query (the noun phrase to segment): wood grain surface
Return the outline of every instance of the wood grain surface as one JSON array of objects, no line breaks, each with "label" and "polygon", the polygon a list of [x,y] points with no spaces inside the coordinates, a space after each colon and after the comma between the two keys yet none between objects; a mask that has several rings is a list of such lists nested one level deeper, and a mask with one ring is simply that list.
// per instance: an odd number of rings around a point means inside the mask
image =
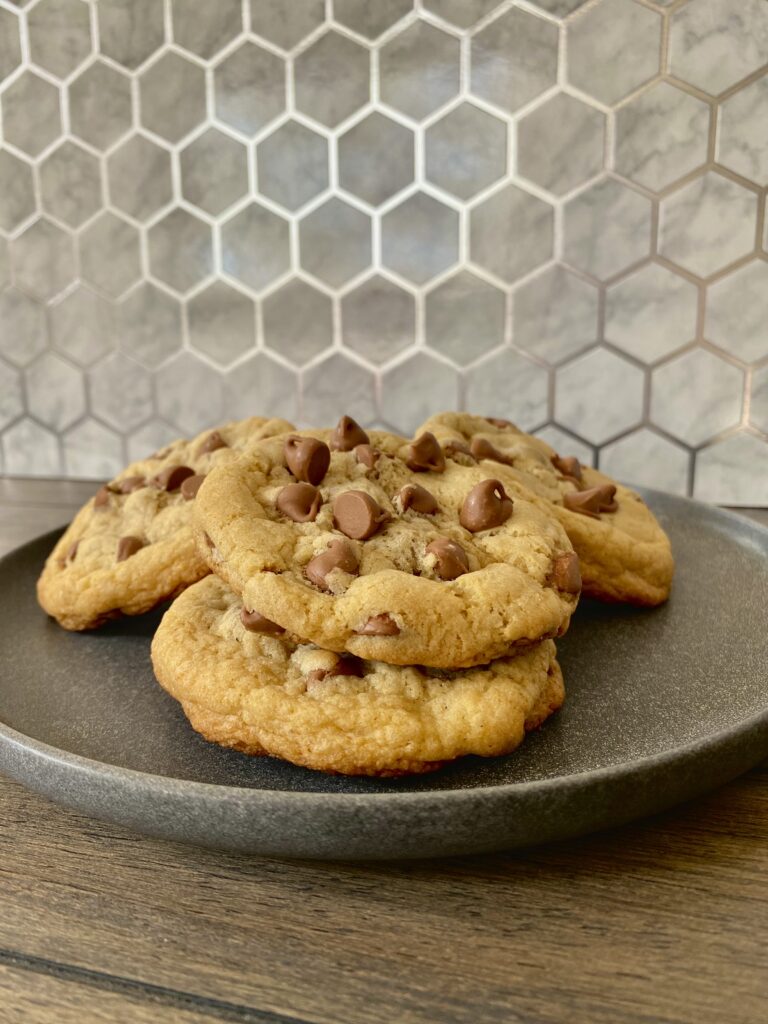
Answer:
[{"label": "wood grain surface", "polygon": [[[9,781],[0,782],[0,1020],[36,1024],[125,1021],[191,1024],[212,1020],[341,1024],[398,1024],[536,1022],[763,1024],[768,1017],[768,764],[701,800],[610,833],[523,852],[398,865],[289,862],[222,854],[153,840],[61,810]],[[64,520],[94,485],[0,482],[0,544],[5,548]]]}]

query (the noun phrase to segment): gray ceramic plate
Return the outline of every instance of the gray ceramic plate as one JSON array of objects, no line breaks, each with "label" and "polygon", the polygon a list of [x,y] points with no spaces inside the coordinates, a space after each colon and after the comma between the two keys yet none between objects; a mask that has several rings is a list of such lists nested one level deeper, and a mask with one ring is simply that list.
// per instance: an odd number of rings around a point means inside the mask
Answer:
[{"label": "gray ceramic plate", "polygon": [[158,615],[125,621],[91,634],[68,634],[46,618],[35,603],[34,582],[56,534],[38,539],[4,558],[0,575],[0,770],[60,803],[149,834],[211,846],[266,854],[319,858],[407,858],[508,848],[586,833],[669,807],[730,779],[768,755],[768,629],[768,530],[734,515],[682,499],[650,493],[648,499],[672,537],[679,570],[672,598],[667,606],[649,612],[582,602],[568,635],[558,644],[568,692],[566,706],[513,756],[489,760],[468,758],[434,775],[396,782],[328,777],[265,758],[251,759],[206,743],[191,731],[178,707],[153,681],[148,646]]}]

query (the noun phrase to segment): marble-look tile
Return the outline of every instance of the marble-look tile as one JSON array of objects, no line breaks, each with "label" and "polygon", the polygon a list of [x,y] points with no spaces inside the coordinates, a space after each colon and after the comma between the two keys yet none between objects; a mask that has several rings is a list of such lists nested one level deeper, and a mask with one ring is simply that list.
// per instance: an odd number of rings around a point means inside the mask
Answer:
[{"label": "marble-look tile", "polygon": [[3,8],[0,12],[0,82],[9,75],[20,65],[21,61],[20,32],[19,28],[20,20],[17,14]]},{"label": "marble-look tile", "polygon": [[297,366],[302,366],[331,345],[333,329],[332,299],[300,279],[294,279],[264,299],[262,305],[262,314],[265,345]]},{"label": "marble-look tile", "polygon": [[569,23],[567,33],[568,82],[606,104],[615,104],[659,73],[661,49],[661,15],[631,0],[601,0]]},{"label": "marble-look tile", "polygon": [[4,239],[0,238],[0,287],[3,287],[11,282],[11,270],[10,257],[8,249],[8,244]]},{"label": "marble-look tile", "polygon": [[[5,141],[31,156],[36,156],[61,134],[61,118],[59,89],[33,72],[26,70],[7,87],[0,96],[0,111],[2,115],[3,135]],[[34,111],[34,117],[30,117],[30,111]]]},{"label": "marble-look tile", "polygon": [[139,76],[140,118],[144,127],[171,142],[177,142],[205,120],[206,111],[205,72],[202,68],[175,52],[165,52]]},{"label": "marble-look tile", "polygon": [[768,263],[756,259],[718,281],[708,289],[707,296],[704,329],[705,336],[719,347],[748,363],[768,358]]},{"label": "marble-look tile", "polygon": [[338,175],[340,187],[374,206],[380,204],[410,184],[414,177],[414,138],[411,130],[393,121],[379,112],[372,112],[338,138]]},{"label": "marble-look tile", "polygon": [[400,351],[413,343],[415,332],[415,300],[413,295],[379,275],[375,275],[345,294],[341,301],[341,328],[343,344],[374,364],[386,362]]},{"label": "marble-look tile", "polygon": [[91,411],[98,417],[121,432],[126,432],[137,427],[151,416],[153,411],[152,382],[151,375],[141,365],[117,351],[91,369],[88,374]]},{"label": "marble-look tile", "polygon": [[178,429],[158,419],[151,419],[137,429],[130,432],[127,436],[127,456],[129,462],[144,460],[155,452],[160,451],[179,437]]},{"label": "marble-look tile", "polygon": [[4,362],[0,361],[0,428],[4,428],[23,413],[24,409],[22,400],[21,379],[19,373]]},{"label": "marble-look tile", "polygon": [[190,202],[211,215],[219,215],[248,192],[247,152],[245,146],[214,128],[209,128],[181,151],[179,158],[182,182],[182,195]]},{"label": "marble-look tile", "polygon": [[653,363],[693,340],[696,332],[697,290],[693,284],[664,267],[656,264],[648,264],[626,278],[608,288],[606,295],[605,324],[605,338],[631,355],[646,363]]},{"label": "marble-look tile", "polygon": [[550,205],[514,185],[508,185],[473,207],[470,219],[470,260],[510,284],[552,258],[554,238],[554,211]]},{"label": "marble-look tile", "polygon": [[373,374],[340,353],[333,353],[328,358],[304,371],[302,375],[302,396],[301,417],[303,423],[333,423],[347,413],[363,425],[368,425],[375,417],[375,387]]},{"label": "marble-look tile", "polygon": [[471,27],[482,18],[486,17],[499,6],[501,0],[423,0],[424,9],[460,28],[466,29]]},{"label": "marble-look tile", "polygon": [[425,329],[427,345],[461,365],[471,363],[486,352],[504,343],[507,301],[504,292],[480,279],[468,271],[462,270],[428,293],[425,300]]},{"label": "marble-look tile", "polygon": [[47,333],[45,311],[42,305],[15,288],[9,288],[0,292],[0,354],[15,365],[21,367],[26,365],[47,347]]},{"label": "marble-look tile", "polygon": [[44,218],[39,218],[10,243],[10,253],[15,283],[29,294],[40,299],[49,300],[62,291],[75,279],[76,272],[73,241],[71,235]]},{"label": "marble-look tile", "polygon": [[757,211],[757,195],[715,172],[708,172],[679,191],[672,194],[660,204],[659,251],[670,260],[702,277],[712,274],[740,257],[747,255],[754,248]]},{"label": "marble-look tile", "polygon": [[385,422],[393,427],[397,432],[411,436],[419,424],[434,414],[445,409],[457,408],[459,399],[459,382],[457,372],[424,352],[419,352],[384,372],[381,381],[381,414]]},{"label": "marble-look tile", "polygon": [[151,284],[143,283],[121,302],[116,308],[116,325],[118,344],[122,350],[148,368],[154,369],[181,348],[181,309],[178,301]]},{"label": "marble-look tile", "polygon": [[685,496],[688,490],[689,465],[691,456],[687,450],[647,428],[642,428],[604,447],[600,453],[600,469],[609,475],[630,485],[650,488]]},{"label": "marble-look tile", "polygon": [[223,416],[223,379],[221,374],[190,353],[182,352],[159,368],[155,373],[157,409],[160,416],[176,426],[184,435],[193,435],[220,422]]},{"label": "marble-look tile", "polygon": [[337,287],[343,284],[367,268],[371,262],[371,217],[337,198],[332,198],[303,218],[299,223],[300,260],[302,268],[326,284]]},{"label": "marble-look tile", "polygon": [[607,179],[591,187],[566,204],[564,219],[564,257],[567,263],[598,278],[608,279],[649,254],[651,239],[651,201],[615,180]]},{"label": "marble-look tile", "polygon": [[247,135],[253,136],[285,110],[285,64],[283,60],[252,42],[246,41],[217,64],[214,70],[214,108],[216,117],[224,123]]},{"label": "marble-look tile", "polygon": [[594,344],[597,339],[598,295],[596,288],[562,267],[558,266],[547,270],[529,281],[514,293],[512,308],[512,338],[515,346],[555,365]]},{"label": "marble-look tile", "polygon": [[507,128],[503,121],[470,103],[462,103],[428,128],[425,133],[425,169],[427,179],[461,199],[467,199],[499,180],[507,171]]},{"label": "marble-look tile", "polygon": [[103,356],[114,348],[114,310],[112,304],[82,284],[50,306],[48,312],[51,342],[55,348],[85,368],[95,363]]},{"label": "marble-look tile", "polygon": [[533,0],[533,4],[540,9],[557,17],[563,18],[566,17],[585,4],[588,0]]},{"label": "marble-look tile", "polygon": [[163,5],[154,0],[99,0],[96,8],[98,16],[100,52],[129,69],[137,68],[162,46],[165,39]]},{"label": "marble-look tile", "polygon": [[134,228],[115,214],[104,212],[82,232],[78,238],[82,279],[110,297],[116,298],[125,293],[141,276],[138,234]]},{"label": "marble-look tile", "polygon": [[54,434],[31,419],[23,418],[4,431],[2,438],[5,472],[9,475],[54,477],[62,473],[62,467],[58,441]]},{"label": "marble-look tile", "polygon": [[550,424],[537,430],[533,433],[554,448],[556,452],[562,456],[576,456],[583,465],[594,466],[594,453],[592,448],[566,431],[556,425]]},{"label": "marble-look tile", "polygon": [[488,24],[473,37],[471,56],[471,90],[473,94],[510,112],[514,112],[538,96],[555,83],[557,71],[558,30],[557,26],[526,11],[512,7]]},{"label": "marble-look tile", "polygon": [[717,157],[720,163],[760,185],[768,185],[768,134],[765,130],[766,114],[768,110],[768,74],[732,96],[721,106],[718,138]]},{"label": "marble-look tile", "polygon": [[674,75],[714,95],[728,88],[768,61],[768,5],[762,0],[697,0],[672,13],[670,33],[670,69]]},{"label": "marble-look tile", "polygon": [[0,149],[0,229],[9,233],[13,231],[36,211],[36,203],[31,166],[10,152]]},{"label": "marble-look tile", "polygon": [[242,0],[217,0],[213,3],[208,0],[171,0],[172,26],[174,43],[204,59],[210,59],[242,31]]},{"label": "marble-look tile", "polygon": [[42,161],[39,168],[41,197],[43,210],[72,228],[77,228],[97,213],[102,206],[100,165],[97,158],[73,141],[64,141]]},{"label": "marble-look tile", "polygon": [[262,194],[292,211],[297,209],[329,187],[328,142],[324,137],[295,121],[287,121],[256,146],[256,158],[259,190]]},{"label": "marble-look tile", "polygon": [[224,376],[224,406],[228,417],[245,418],[253,415],[279,417],[295,422],[298,414],[298,381],[295,373],[273,359],[266,353],[256,353]]},{"label": "marble-look tile", "polygon": [[507,350],[493,356],[467,371],[465,375],[465,407],[476,414],[509,418],[524,430],[532,430],[542,425],[548,418],[548,370],[515,352]]},{"label": "marble-look tile", "polygon": [[562,195],[597,175],[603,167],[605,131],[605,117],[601,112],[581,101],[561,92],[521,119],[518,125],[517,156],[518,174],[557,195]]},{"label": "marble-look tile", "polygon": [[334,127],[349,117],[368,101],[370,88],[370,53],[365,47],[334,31],[328,31],[295,59],[294,70],[295,99],[297,109],[328,127]]},{"label": "marble-look tile", "polygon": [[37,66],[61,78],[67,77],[87,58],[91,51],[90,20],[88,6],[80,0],[40,0],[27,14],[28,35],[31,59]]},{"label": "marble-look tile", "polygon": [[334,0],[333,11],[334,19],[348,28],[372,40],[377,38],[412,10],[414,0],[378,0],[374,3],[360,2],[360,0]]},{"label": "marble-look tile", "polygon": [[422,120],[457,94],[459,89],[459,41],[447,33],[422,21],[416,21],[393,38],[381,49],[379,57],[380,77],[380,96],[382,101],[416,120]]},{"label": "marble-look tile", "polygon": [[405,200],[382,217],[381,227],[382,241],[382,263],[390,269],[416,284],[423,284],[447,269],[456,262],[458,255],[459,218],[457,212],[424,193],[418,193]]},{"label": "marble-look tile", "polygon": [[211,229],[209,225],[186,210],[177,208],[157,222],[148,232],[148,242],[151,274],[180,293],[185,293],[205,279],[212,272],[213,264]]},{"label": "marble-look tile", "polygon": [[602,444],[641,422],[643,407],[644,373],[625,359],[603,348],[596,348],[558,369],[556,373],[554,419],[592,444]]},{"label": "marble-look tile", "polygon": [[194,349],[206,355],[224,370],[255,346],[255,330],[256,312],[253,300],[223,281],[217,280],[188,301],[187,309],[190,345]]},{"label": "marble-look tile", "polygon": [[82,372],[76,369],[56,355],[47,351],[29,366],[25,372],[27,407],[29,412],[43,424],[58,432],[70,426],[86,413],[86,399]]},{"label": "marble-look tile", "polygon": [[615,170],[624,176],[656,192],[704,163],[707,157],[707,142],[710,111],[706,103],[665,82],[658,82],[616,112]]},{"label": "marble-look tile", "polygon": [[132,136],[118,146],[107,159],[107,173],[110,201],[113,206],[139,220],[146,220],[172,200],[171,156],[169,152],[154,142],[139,134]]},{"label": "marble-look tile", "polygon": [[251,29],[263,38],[286,50],[291,49],[322,24],[325,18],[325,0],[291,0],[289,7],[284,0],[250,0]]},{"label": "marble-look tile", "polygon": [[753,373],[749,418],[751,424],[764,432],[768,434],[768,366],[764,366]]},{"label": "marble-look tile", "polygon": [[676,358],[653,371],[650,414],[652,422],[682,441],[694,446],[699,445],[725,429],[736,425],[741,417],[744,385],[744,375],[742,371],[710,352],[702,349],[695,349]]},{"label": "marble-look tile", "polygon": [[124,465],[124,461],[121,440],[117,433],[91,418],[87,418],[63,435],[64,467],[67,476],[84,479],[108,479],[120,472]]},{"label": "marble-look tile", "polygon": [[284,219],[256,203],[252,203],[220,226],[223,271],[256,291],[262,289],[289,269],[290,251],[288,224]]},{"label": "marble-look tile", "polygon": [[87,67],[68,86],[70,125],[73,134],[94,147],[104,150],[112,145],[131,128],[133,114],[130,79],[125,73],[99,60]]},{"label": "marble-look tile", "polygon": [[720,504],[751,506],[768,506],[768,444],[751,434],[739,433],[712,445],[697,453],[693,493],[695,498]]}]

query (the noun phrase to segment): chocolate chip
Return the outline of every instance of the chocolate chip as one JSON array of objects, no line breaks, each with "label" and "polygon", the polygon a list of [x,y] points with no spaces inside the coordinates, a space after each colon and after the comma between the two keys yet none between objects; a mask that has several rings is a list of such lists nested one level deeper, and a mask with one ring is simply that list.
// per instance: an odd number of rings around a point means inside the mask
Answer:
[{"label": "chocolate chip", "polygon": [[602,485],[580,491],[570,492],[564,495],[563,504],[567,509],[587,515],[593,518],[599,518],[600,513],[617,511],[618,505],[615,499],[616,487],[612,485]]},{"label": "chocolate chip", "polygon": [[434,435],[430,432],[425,432],[409,446],[406,464],[411,470],[418,472],[426,471],[443,472],[445,468],[445,457],[443,451]]},{"label": "chocolate chip", "polygon": [[353,418],[345,415],[341,418],[331,434],[330,443],[330,449],[347,452],[362,444],[369,444],[370,440],[368,435]]},{"label": "chocolate chip", "polygon": [[141,476],[131,476],[118,481],[115,485],[120,493],[124,494],[128,494],[147,486],[147,482],[145,478]]},{"label": "chocolate chip", "polygon": [[297,480],[303,481],[315,485],[319,484],[327,473],[330,463],[330,449],[324,442],[312,437],[300,437],[292,434],[285,442],[284,451],[286,462],[290,470]]},{"label": "chocolate chip", "polygon": [[326,551],[314,557],[305,567],[305,574],[310,581],[323,590],[329,589],[326,578],[333,570],[338,569],[351,574],[357,574],[359,566],[358,559],[352,546],[345,540],[337,539],[331,541]]},{"label": "chocolate chip", "polygon": [[338,529],[352,539],[365,540],[373,536],[390,517],[389,513],[380,507],[370,495],[360,490],[348,490],[337,495],[333,503],[334,522]]},{"label": "chocolate chip", "polygon": [[435,572],[440,578],[447,581],[453,580],[469,571],[469,563],[467,555],[463,547],[449,538],[439,537],[426,546],[426,553],[436,557]]},{"label": "chocolate chip", "polygon": [[295,522],[314,522],[322,505],[322,496],[319,490],[311,484],[303,482],[298,482],[285,486],[279,493],[276,500],[276,505],[280,512]]},{"label": "chocolate chip", "polygon": [[400,628],[388,613],[382,613],[369,618],[365,624],[359,629],[354,631],[358,635],[381,636],[392,636],[400,634]]},{"label": "chocolate chip", "polygon": [[224,447],[229,447],[227,443],[218,431],[213,430],[206,438],[197,449],[196,455],[199,456],[210,453]]},{"label": "chocolate chip", "polygon": [[489,479],[480,482],[471,490],[465,499],[460,512],[460,524],[472,533],[494,528],[501,525],[512,515],[513,501],[507,495],[501,482],[495,479]]},{"label": "chocolate chip", "polygon": [[144,547],[143,541],[139,537],[129,535],[121,538],[118,543],[117,554],[117,561],[121,562],[127,559]]},{"label": "chocolate chip", "polygon": [[280,634],[285,632],[284,628],[265,617],[256,611],[250,611],[243,607],[240,616],[241,622],[247,631],[252,632],[266,634]]},{"label": "chocolate chip", "polygon": [[472,438],[470,449],[473,456],[478,460],[486,459],[509,465],[514,465],[514,459],[497,449],[491,442],[484,438],[480,437]]},{"label": "chocolate chip", "polygon": [[582,471],[580,463],[577,457],[572,456],[564,457],[557,455],[553,455],[551,459],[553,465],[561,474],[578,482],[582,480]]},{"label": "chocolate chip", "polygon": [[188,466],[180,465],[172,465],[163,470],[153,478],[151,482],[156,488],[170,492],[178,490],[183,482],[189,477],[194,476],[194,470]]},{"label": "chocolate chip", "polygon": [[442,447],[445,455],[450,458],[454,458],[458,454],[465,456],[474,460],[474,457],[469,446],[462,442],[455,440],[451,440]]},{"label": "chocolate chip", "polygon": [[547,582],[556,589],[571,594],[579,594],[582,586],[579,558],[573,551],[556,556],[553,560],[551,570],[547,578]]},{"label": "chocolate chip", "polygon": [[432,514],[438,511],[439,506],[437,501],[433,495],[425,488],[417,484],[407,484],[399,491],[398,495],[403,513],[411,507],[415,512],[423,514]]},{"label": "chocolate chip", "polygon": [[64,561],[67,563],[70,563],[74,561],[77,554],[80,543],[79,540],[72,543],[67,550],[64,557]]},{"label": "chocolate chip", "polygon": [[205,543],[208,548],[212,551],[214,550],[215,546],[214,542],[207,532],[203,532],[203,538]]},{"label": "chocolate chip", "polygon": [[515,425],[508,419],[493,417],[485,417],[486,420],[494,426],[500,429],[510,428],[514,428]]},{"label": "chocolate chip", "polygon": [[327,669],[319,669],[311,670],[307,675],[308,680],[319,682],[329,677],[340,676],[363,677],[364,673],[364,662],[360,659],[351,655],[344,655],[338,658],[333,668]]},{"label": "chocolate chip", "polygon": [[184,499],[188,501],[195,499],[200,488],[205,479],[205,474],[195,474],[185,479],[181,485],[181,493]]},{"label": "chocolate chip", "polygon": [[373,469],[381,454],[379,450],[369,444],[359,444],[353,449],[358,463],[362,464],[369,469]]},{"label": "chocolate chip", "polygon": [[102,508],[108,506],[111,492],[107,485],[103,485],[96,493],[94,497],[94,508]]}]

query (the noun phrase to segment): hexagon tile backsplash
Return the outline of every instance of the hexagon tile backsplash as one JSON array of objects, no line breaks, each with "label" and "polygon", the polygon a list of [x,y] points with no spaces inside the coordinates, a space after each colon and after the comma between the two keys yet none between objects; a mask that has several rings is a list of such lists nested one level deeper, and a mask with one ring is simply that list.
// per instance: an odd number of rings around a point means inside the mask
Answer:
[{"label": "hexagon tile backsplash", "polygon": [[628,480],[723,503],[768,504],[768,18],[766,0],[145,0],[0,0],[0,469],[7,474],[107,477],[127,460],[225,418],[264,412],[307,422],[332,422],[341,412],[408,431],[433,410],[458,406],[511,417],[559,447]]}]

